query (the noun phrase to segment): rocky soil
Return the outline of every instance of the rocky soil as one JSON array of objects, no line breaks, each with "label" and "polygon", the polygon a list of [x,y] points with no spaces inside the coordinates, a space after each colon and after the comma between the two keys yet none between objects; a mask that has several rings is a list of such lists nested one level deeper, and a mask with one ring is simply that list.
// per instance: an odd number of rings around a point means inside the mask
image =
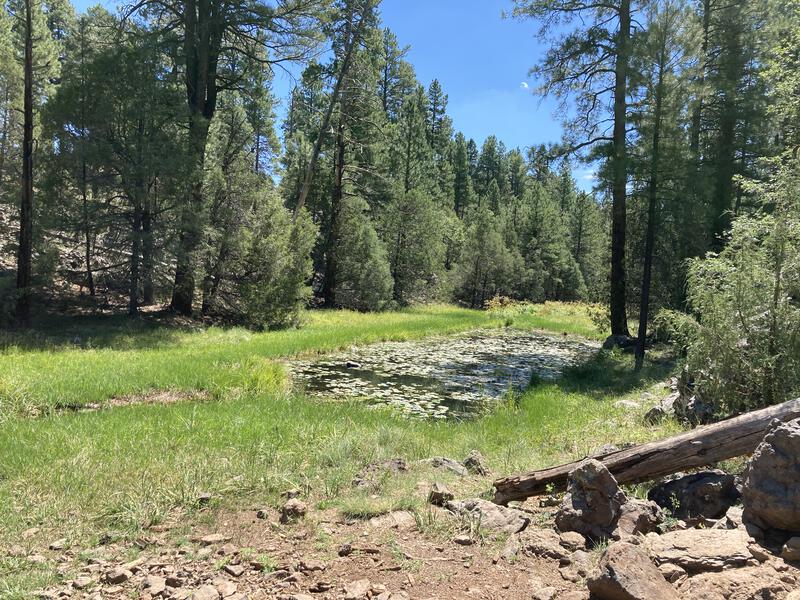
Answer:
[{"label": "rocky soil", "polygon": [[[741,479],[717,470],[678,475],[652,488],[649,500],[634,497],[620,487],[599,461],[587,458],[571,475],[568,491],[561,496],[545,496],[504,508],[482,498],[460,499],[440,481],[417,489],[428,506],[414,512],[396,511],[366,519],[346,519],[336,510],[315,507],[299,490],[287,490],[280,511],[270,506],[202,513],[189,524],[180,520],[151,528],[135,543],[105,543],[93,548],[75,548],[66,539],[50,541],[46,549],[37,544],[42,532],[25,531],[19,544],[1,551],[31,563],[49,563],[63,576],[60,585],[38,592],[40,598],[104,599],[127,598],[186,600],[254,599],[303,600],[502,599],[565,600],[799,600],[800,596],[800,496],[793,492],[800,478],[796,445],[800,440],[800,421],[772,425]],[[477,452],[460,462],[442,456],[423,461],[435,471],[489,483],[490,467]],[[371,480],[406,476],[410,466],[401,458],[368,466],[352,485],[369,489]]]}]

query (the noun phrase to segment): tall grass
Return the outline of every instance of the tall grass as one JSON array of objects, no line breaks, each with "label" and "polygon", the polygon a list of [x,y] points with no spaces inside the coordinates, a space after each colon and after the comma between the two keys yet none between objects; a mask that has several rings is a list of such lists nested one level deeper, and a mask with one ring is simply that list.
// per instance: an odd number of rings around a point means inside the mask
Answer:
[{"label": "tall grass", "polygon": [[[491,314],[444,305],[436,305],[378,314],[363,314],[346,311],[316,311],[307,313],[305,326],[299,329],[257,333],[240,328],[177,329],[155,326],[148,323],[131,325],[118,319],[84,321],[79,333],[70,322],[54,333],[50,329],[22,337],[6,335],[0,359],[0,422],[11,415],[47,413],[53,409],[105,402],[111,398],[145,394],[153,390],[204,391],[216,397],[233,387],[247,388],[262,366],[255,358],[281,358],[312,352],[324,352],[352,345],[387,340],[406,340],[482,327],[497,327],[508,323]],[[515,327],[550,329],[588,336],[598,335],[588,318],[577,306],[552,303],[512,319]]]}]

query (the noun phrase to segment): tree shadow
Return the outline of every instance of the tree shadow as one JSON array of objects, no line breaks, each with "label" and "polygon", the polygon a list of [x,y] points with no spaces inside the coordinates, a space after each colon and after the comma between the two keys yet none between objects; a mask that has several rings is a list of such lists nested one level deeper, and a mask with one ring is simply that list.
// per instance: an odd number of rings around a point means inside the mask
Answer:
[{"label": "tree shadow", "polygon": [[642,370],[638,372],[634,371],[634,355],[617,351],[600,351],[591,359],[580,365],[566,369],[563,376],[556,383],[564,392],[584,394],[598,400],[604,399],[611,395],[622,395],[664,380],[675,370],[676,360],[668,348],[655,348],[649,350]]}]

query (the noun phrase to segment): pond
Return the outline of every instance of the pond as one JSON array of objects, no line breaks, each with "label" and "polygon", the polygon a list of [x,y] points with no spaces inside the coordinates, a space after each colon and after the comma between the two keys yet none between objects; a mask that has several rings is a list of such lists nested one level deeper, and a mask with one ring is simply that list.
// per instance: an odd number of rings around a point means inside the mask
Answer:
[{"label": "pond", "polygon": [[474,331],[464,334],[406,342],[381,342],[309,360],[291,361],[290,368],[295,383],[311,394],[328,399],[362,399],[377,405],[389,405],[408,415],[441,419],[474,416],[511,390],[523,390],[535,376],[543,380],[552,380],[560,376],[566,368],[584,361],[597,352],[599,344],[584,339],[507,328]]}]

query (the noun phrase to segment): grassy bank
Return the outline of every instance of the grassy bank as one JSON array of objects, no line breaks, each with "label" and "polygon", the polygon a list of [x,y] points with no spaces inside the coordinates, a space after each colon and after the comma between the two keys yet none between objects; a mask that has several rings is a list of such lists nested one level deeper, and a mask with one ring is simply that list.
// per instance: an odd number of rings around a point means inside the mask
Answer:
[{"label": "grassy bank", "polygon": [[202,391],[218,398],[237,388],[247,391],[272,378],[271,367],[266,360],[312,352],[324,352],[352,345],[387,340],[406,340],[482,327],[510,326],[561,331],[597,338],[598,333],[580,305],[550,303],[516,314],[495,314],[443,305],[420,307],[392,313],[362,314],[345,311],[316,311],[307,313],[303,328],[272,332],[256,333],[240,328],[177,328],[116,318],[88,318],[44,323],[43,330],[1,337],[3,350],[0,356],[0,421],[12,415],[45,413],[53,409],[105,402],[112,398],[146,394],[155,390]]},{"label": "grassy bank", "polygon": [[[381,481],[378,490],[356,490],[350,482],[367,463],[400,456],[409,461],[441,455],[461,459],[473,448],[483,452],[495,474],[505,474],[583,456],[606,443],[639,442],[669,435],[676,425],[642,426],[642,410],[619,407],[614,402],[657,387],[670,370],[667,362],[649,362],[642,373],[634,376],[629,356],[604,354],[556,383],[540,384],[500,405],[484,417],[468,422],[435,422],[406,419],[386,410],[375,410],[358,403],[325,403],[294,394],[282,386],[280,376],[268,358],[382,339],[403,339],[500,323],[485,314],[442,306],[388,315],[357,315],[339,312],[315,314],[306,330],[251,335],[241,330],[181,332],[146,349],[133,339],[126,350],[55,347],[48,350],[7,350],[2,374],[15,379],[35,402],[57,403],[61,398],[101,400],[124,389],[129,393],[163,385],[219,389],[207,401],[162,405],[134,405],[87,413],[56,413],[33,419],[15,414],[0,424],[0,547],[0,596],[17,597],[56,578],[53,567],[7,556],[3,550],[21,542],[29,552],[43,550],[51,541],[64,537],[77,547],[92,547],[102,539],[136,538],[145,528],[166,520],[190,518],[202,493],[210,493],[216,506],[280,505],[279,493],[294,486],[302,489],[315,507],[337,509],[349,516],[369,516],[402,506],[424,512],[426,484],[444,476],[417,465],[408,476]],[[550,306],[548,314],[516,316],[512,325],[589,333],[589,319],[567,314],[575,308]],[[453,482],[460,494],[479,494],[490,490],[491,478]],[[40,531],[25,539],[21,532],[34,527]]]}]

